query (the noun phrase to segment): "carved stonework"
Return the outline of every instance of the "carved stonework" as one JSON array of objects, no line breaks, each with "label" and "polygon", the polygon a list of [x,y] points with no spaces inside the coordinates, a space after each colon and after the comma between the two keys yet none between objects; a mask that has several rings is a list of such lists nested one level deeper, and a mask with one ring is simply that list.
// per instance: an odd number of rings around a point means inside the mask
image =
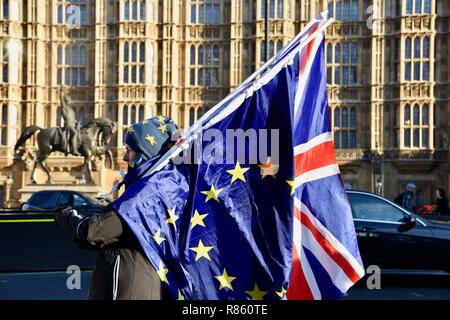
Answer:
[{"label": "carved stonework", "polygon": [[349,149],[351,150],[342,150],[336,151],[336,156],[339,161],[358,160],[369,160],[370,158],[369,153],[368,151],[353,149]]}]

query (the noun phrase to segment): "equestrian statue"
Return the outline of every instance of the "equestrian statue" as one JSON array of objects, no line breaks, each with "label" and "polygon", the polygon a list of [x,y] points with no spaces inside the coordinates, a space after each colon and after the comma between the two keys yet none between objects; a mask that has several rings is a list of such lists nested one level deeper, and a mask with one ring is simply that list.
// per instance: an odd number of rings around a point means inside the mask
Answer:
[{"label": "equestrian statue", "polygon": [[64,153],[66,156],[70,154],[84,157],[83,165],[87,167],[90,181],[92,181],[92,165],[95,158],[106,154],[109,158],[112,170],[114,166],[112,151],[108,145],[117,129],[117,123],[107,118],[96,118],[91,120],[81,127],[76,117],[75,110],[70,106],[71,101],[69,97],[66,97],[61,87],[60,99],[62,108],[61,113],[64,120],[64,127],[41,128],[35,125],[30,126],[25,129],[19,138],[15,146],[15,152],[24,145],[26,141],[36,133],[38,146],[31,176],[32,183],[37,183],[34,176],[37,163],[41,165],[48,175],[48,180],[51,184],[52,179],[50,171],[45,161],[52,152],[57,151]]}]

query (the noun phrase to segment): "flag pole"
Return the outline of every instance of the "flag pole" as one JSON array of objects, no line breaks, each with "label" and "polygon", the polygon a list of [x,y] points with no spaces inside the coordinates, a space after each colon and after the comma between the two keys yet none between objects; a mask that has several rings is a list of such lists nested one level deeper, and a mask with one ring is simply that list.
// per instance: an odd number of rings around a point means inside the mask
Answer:
[{"label": "flag pole", "polygon": [[[313,20],[311,20],[302,32],[301,32],[274,56],[245,80],[242,84],[238,86],[234,92],[226,97],[207,112],[191,126],[188,130],[171,149],[164,154],[144,175],[152,174],[153,172],[161,170],[170,160],[179,155],[182,151],[187,149],[190,143],[196,138],[195,131],[203,126],[203,124],[208,121],[211,115],[224,104],[243,93],[243,89],[247,87],[257,76],[264,72],[272,66],[274,61],[281,57],[293,47],[308,30],[313,25]],[[295,50],[296,53],[308,45],[308,43],[329,26],[334,20],[332,17],[327,20],[323,21],[317,29],[309,36]],[[322,12],[321,11],[321,16],[326,17],[328,9]]]}]

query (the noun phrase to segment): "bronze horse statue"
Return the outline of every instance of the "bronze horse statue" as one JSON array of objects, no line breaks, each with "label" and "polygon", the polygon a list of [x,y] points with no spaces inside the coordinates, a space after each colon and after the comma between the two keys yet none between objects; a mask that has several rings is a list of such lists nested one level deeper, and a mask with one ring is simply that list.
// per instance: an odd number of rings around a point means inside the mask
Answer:
[{"label": "bronze horse statue", "polygon": [[[90,181],[92,181],[92,169],[93,157],[98,157],[107,154],[109,158],[112,170],[114,168],[114,164],[112,152],[108,146],[112,136],[117,131],[117,123],[105,118],[95,118],[82,127],[80,131],[79,141],[77,150],[79,154],[84,157],[84,161],[83,165],[87,166]],[[53,127],[44,129],[34,125],[26,128],[19,138],[15,146],[15,151],[24,145],[25,141],[31,137],[37,132],[38,151],[36,153],[36,158],[34,162],[32,173],[32,183],[37,183],[34,176],[37,162],[39,163],[47,173],[50,184],[52,180],[50,171],[45,161],[52,152],[57,151],[67,153],[67,136],[63,129],[59,127]]]}]

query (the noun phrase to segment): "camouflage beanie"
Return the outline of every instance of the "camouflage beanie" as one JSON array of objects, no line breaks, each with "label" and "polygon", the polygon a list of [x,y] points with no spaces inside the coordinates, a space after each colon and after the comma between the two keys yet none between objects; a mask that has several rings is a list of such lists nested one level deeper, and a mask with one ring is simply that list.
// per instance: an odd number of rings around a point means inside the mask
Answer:
[{"label": "camouflage beanie", "polygon": [[170,118],[162,116],[157,116],[139,122],[134,124],[129,128],[124,142],[137,153],[137,161],[134,161],[138,166],[141,162],[154,157],[167,151],[174,143],[171,139],[176,139],[179,135],[179,131],[177,126]]}]

